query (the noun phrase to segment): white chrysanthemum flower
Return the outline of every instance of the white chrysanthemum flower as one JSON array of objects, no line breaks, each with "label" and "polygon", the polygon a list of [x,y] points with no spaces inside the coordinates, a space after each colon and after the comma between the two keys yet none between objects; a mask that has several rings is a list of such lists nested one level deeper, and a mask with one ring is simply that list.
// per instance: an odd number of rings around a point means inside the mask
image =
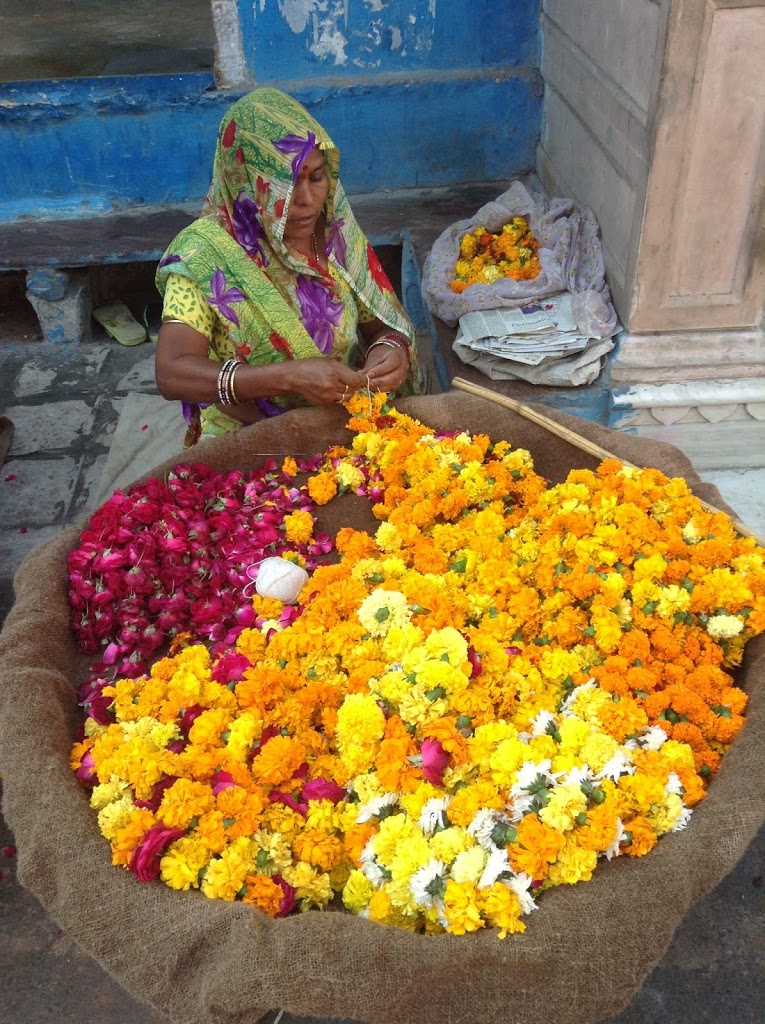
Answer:
[{"label": "white chrysanthemum flower", "polygon": [[599,780],[606,779],[610,779],[615,782],[623,775],[631,775],[635,773],[636,769],[628,752],[623,750],[618,750],[603,766],[597,777]]},{"label": "white chrysanthemum flower", "polygon": [[671,830],[673,832],[683,831],[689,823],[692,813],[692,809],[685,807],[683,808]]},{"label": "white chrysanthemum flower", "polygon": [[444,825],[444,814],[450,802],[449,796],[442,798],[431,798],[426,802],[421,811],[418,821],[418,825],[425,835],[429,836],[433,835],[437,827]]},{"label": "white chrysanthemum flower", "polygon": [[491,838],[494,829],[500,818],[499,813],[487,808],[481,808],[476,814],[467,829],[468,833],[472,835],[480,846],[488,852],[495,848]]},{"label": "white chrysanthemum flower", "polygon": [[512,796],[522,794],[537,782],[539,776],[543,777],[546,785],[553,785],[561,773],[551,773],[551,759],[544,759],[539,762],[528,761],[523,763],[516,773],[516,777],[510,792]]},{"label": "white chrysanthemum flower", "polygon": [[604,852],[605,857],[610,861],[614,857],[618,857],[621,852],[620,845],[626,837],[626,832],[621,818],[617,817],[616,821],[617,833],[612,843]]},{"label": "white chrysanthemum flower", "polygon": [[509,862],[506,849],[495,849],[490,852],[484,869],[478,881],[478,888],[487,888],[494,884],[500,877],[503,873],[512,873],[512,869]]},{"label": "white chrysanthemum flower", "polygon": [[645,726],[642,734],[637,741],[642,748],[648,750],[659,750],[667,740],[667,733],[659,726]]},{"label": "white chrysanthemum flower", "polygon": [[364,823],[372,819],[380,816],[380,812],[394,807],[398,802],[398,795],[390,792],[374,798],[360,807],[356,820],[358,824]]},{"label": "white chrysanthemum flower", "polygon": [[369,882],[377,888],[380,888],[386,880],[386,875],[377,863],[375,853],[373,847],[373,838],[370,838],[363,849],[360,855],[360,869]]},{"label": "white chrysanthemum flower", "polygon": [[728,639],[740,634],[744,627],[743,620],[735,615],[718,615],[713,616],[708,620],[706,628],[709,635],[716,639]]},{"label": "white chrysanthemum flower", "polygon": [[665,788],[667,793],[674,794],[682,797],[684,790],[680,779],[675,772],[670,772],[668,776]]},{"label": "white chrysanthemum flower", "polygon": [[426,865],[415,872],[409,880],[409,888],[415,901],[421,906],[427,908],[435,907],[439,908],[443,906],[442,892],[445,887],[445,876],[447,867],[445,863],[433,857]]},{"label": "white chrysanthemum flower", "polygon": [[532,722],[532,726],[531,735],[535,737],[542,736],[547,734],[548,726],[556,724],[555,716],[549,711],[543,710],[538,713]]},{"label": "white chrysanthemum flower", "polygon": [[561,780],[560,784],[565,785],[569,784],[576,785],[581,785],[582,782],[593,782],[596,777],[592,769],[586,764],[571,767],[565,774]]},{"label": "white chrysanthemum flower", "polygon": [[537,909],[537,905],[531,894],[531,889],[533,878],[527,874],[522,872],[514,875],[505,882],[511,890],[516,894],[523,914],[525,915],[530,913]]}]

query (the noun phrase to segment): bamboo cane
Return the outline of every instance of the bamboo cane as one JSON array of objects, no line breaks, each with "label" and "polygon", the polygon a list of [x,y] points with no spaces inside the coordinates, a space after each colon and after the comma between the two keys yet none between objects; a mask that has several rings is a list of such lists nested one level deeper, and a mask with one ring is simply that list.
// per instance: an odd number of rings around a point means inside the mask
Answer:
[{"label": "bamboo cane", "polygon": [[[628,468],[640,468],[612,453],[570,429],[516,400],[456,376],[451,382],[453,388],[464,391],[504,407],[533,422],[581,450],[587,452],[600,460],[615,459]],[[753,538],[758,545],[765,547],[765,539],[740,521],[730,517],[733,525],[739,534]],[[706,511],[713,513],[721,513],[721,509],[699,498],[698,500]]]}]

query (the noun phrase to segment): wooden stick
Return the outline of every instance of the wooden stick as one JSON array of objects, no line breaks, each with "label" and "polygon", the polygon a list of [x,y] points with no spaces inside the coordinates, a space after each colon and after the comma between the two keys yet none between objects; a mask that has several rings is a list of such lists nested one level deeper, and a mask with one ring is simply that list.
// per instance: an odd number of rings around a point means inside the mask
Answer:
[{"label": "wooden stick", "polygon": [[[451,383],[453,388],[464,391],[511,410],[542,427],[575,447],[592,455],[600,460],[609,459],[616,459],[624,466],[637,469],[642,468],[617,456],[577,433],[518,401],[489,389],[456,376]],[[758,545],[765,547],[765,539],[737,519],[730,517],[734,527],[739,534],[753,538]],[[700,503],[706,511],[716,514],[723,511],[698,497]]]}]

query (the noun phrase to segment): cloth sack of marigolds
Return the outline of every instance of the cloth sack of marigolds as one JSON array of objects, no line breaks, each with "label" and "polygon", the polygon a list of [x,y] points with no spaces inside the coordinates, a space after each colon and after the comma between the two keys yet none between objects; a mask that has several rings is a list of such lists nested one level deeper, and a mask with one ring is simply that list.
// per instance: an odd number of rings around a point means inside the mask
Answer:
[{"label": "cloth sack of marigolds", "polygon": [[590,384],[599,373],[604,356],[614,347],[611,339],[619,327],[607,284],[597,222],[592,211],[566,198],[548,198],[530,191],[518,180],[506,192],[480,209],[473,217],[453,223],[437,238],[423,266],[423,295],[430,311],[451,326],[467,313],[504,308],[526,307],[547,297],[570,294],[570,313],[582,344],[555,349],[550,359],[515,359],[456,340],[454,348],[459,357],[494,379],[518,379],[555,386]]},{"label": "cloth sack of marigolds", "polygon": [[[598,463],[503,409],[465,395],[436,396],[388,406],[385,396],[362,393],[341,409],[300,411],[199,447],[204,460],[166,466],[106,502],[84,525],[31,556],[18,577],[19,601],[3,634],[2,744],[8,818],[17,835],[22,879],[71,933],[128,987],[178,1021],[256,1020],[270,1008],[375,1022],[466,1020],[513,1004],[519,1022],[587,1022],[619,1010],[661,955],[683,913],[732,867],[763,819],[761,792],[739,781],[762,776],[762,633],[765,629],[765,553],[724,514],[703,507],[683,477],[703,488],[677,450],[585,424],[579,429],[626,460],[663,468],[629,469],[616,458]],[[276,555],[307,570],[309,580],[291,605],[257,594],[258,566]],[[596,963],[600,985],[574,984]],[[41,785],[47,828],[36,819]]]}]

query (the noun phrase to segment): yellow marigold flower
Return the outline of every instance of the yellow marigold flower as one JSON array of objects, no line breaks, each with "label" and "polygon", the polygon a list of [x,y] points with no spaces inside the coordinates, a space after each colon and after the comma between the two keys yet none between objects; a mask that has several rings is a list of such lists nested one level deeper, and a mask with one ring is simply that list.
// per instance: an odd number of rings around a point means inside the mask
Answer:
[{"label": "yellow marigold flower", "polygon": [[231,724],[229,728],[229,736],[226,742],[226,751],[236,761],[244,763],[250,754],[254,740],[261,735],[263,725],[262,720],[250,711],[244,711]]},{"label": "yellow marigold flower", "polygon": [[691,597],[689,592],[683,588],[673,584],[661,588],[661,594],[656,611],[658,615],[664,618],[672,618],[676,613],[685,611],[690,607]]},{"label": "yellow marigold flower", "polygon": [[391,901],[388,893],[384,888],[373,892],[369,900],[369,919],[383,924],[391,923]]},{"label": "yellow marigold flower", "polygon": [[392,523],[382,523],[378,528],[375,534],[375,539],[377,544],[382,551],[390,553],[400,551],[402,544],[402,538],[397,528]]},{"label": "yellow marigold flower", "polygon": [[518,898],[514,892],[501,882],[495,882],[492,886],[476,892],[476,901],[478,909],[483,918],[492,926],[498,928],[498,938],[503,939],[509,934],[521,933],[526,930],[526,925],[521,919],[521,908]]},{"label": "yellow marigold flower", "polygon": [[342,892],[342,897],[345,907],[352,912],[358,914],[369,905],[374,889],[371,883],[360,869],[353,869],[350,873]]},{"label": "yellow marigold flower", "polygon": [[610,736],[599,731],[591,730],[581,747],[579,752],[582,760],[596,772],[600,772],[607,762],[613,758],[619,749],[618,743]]},{"label": "yellow marigold flower", "polygon": [[329,877],[326,873],[318,871],[308,863],[301,862],[291,867],[285,868],[283,875],[286,881],[296,889],[296,897],[304,910],[311,907],[324,908],[333,897],[333,893]]},{"label": "yellow marigold flower", "polygon": [[653,804],[645,816],[658,835],[671,831],[680,818],[684,810],[684,805],[680,795],[673,793],[666,793],[661,804]]},{"label": "yellow marigold flower", "polygon": [[475,846],[475,838],[464,828],[454,826],[435,833],[429,840],[430,847],[433,857],[450,865],[458,855]]},{"label": "yellow marigold flower", "polygon": [[392,626],[404,627],[410,620],[412,612],[406,597],[398,591],[376,589],[364,600],[358,610],[357,617],[369,635],[382,637],[386,635]]},{"label": "yellow marigold flower", "polygon": [[180,890],[187,890],[191,888],[200,888],[200,871],[206,867],[211,858],[211,852],[201,840],[194,836],[186,836],[179,839],[169,846],[160,860],[160,876],[163,882],[173,889]]},{"label": "yellow marigold flower", "polygon": [[587,798],[579,784],[563,784],[553,788],[549,795],[548,804],[539,810],[538,815],[542,822],[562,833],[572,829],[576,816],[587,808]]},{"label": "yellow marigold flower", "polygon": [[597,853],[593,850],[577,844],[573,839],[568,839],[559,854],[555,862],[551,865],[548,878],[551,885],[574,884],[581,881],[586,881],[591,878],[597,863]]},{"label": "yellow marigold flower", "polygon": [[456,883],[469,883],[476,886],[486,866],[487,853],[480,846],[474,845],[460,852],[455,858],[451,866],[450,876]]},{"label": "yellow marigold flower", "polygon": [[298,465],[294,458],[288,456],[283,462],[282,467],[282,471],[286,476],[293,477],[297,475],[299,471]]},{"label": "yellow marigold flower", "polygon": [[246,878],[253,868],[254,848],[252,841],[244,837],[239,837],[225,848],[220,856],[212,858],[207,865],[205,874],[201,884],[201,890],[208,898],[233,901],[244,887]]},{"label": "yellow marigold flower", "polygon": [[222,747],[224,743],[223,734],[227,732],[231,724],[232,716],[228,710],[214,708],[202,712],[193,722],[189,734],[190,742],[201,747]]},{"label": "yellow marigold flower", "polygon": [[417,827],[405,814],[400,813],[387,817],[381,821],[379,830],[372,840],[373,848],[377,859],[385,866],[390,866],[402,845],[408,841],[415,841],[420,837],[427,847],[427,842]]},{"label": "yellow marigold flower", "polygon": [[352,463],[344,461],[338,465],[336,472],[337,480],[341,487],[345,489],[355,490],[361,487],[364,482],[364,475],[360,468]]},{"label": "yellow marigold flower", "polygon": [[[95,786],[91,792],[90,801],[90,806],[96,810],[100,810],[108,804],[130,795],[130,788],[127,783],[116,777],[112,777],[109,781]],[[79,761],[74,767],[79,767]]]},{"label": "yellow marigold flower", "polygon": [[665,574],[667,569],[667,563],[661,554],[656,553],[646,558],[635,560],[633,567],[633,577],[634,581],[650,580],[655,582],[661,580]]},{"label": "yellow marigold flower", "polygon": [[125,827],[130,820],[134,810],[134,805],[130,796],[126,794],[118,799],[107,804],[99,811],[98,818],[99,829],[104,837],[110,840],[114,839],[119,831]]},{"label": "yellow marigold flower", "polygon": [[284,517],[284,527],[286,536],[289,541],[293,543],[302,544],[308,543],[313,534],[314,521],[312,516],[308,511],[302,510],[298,510]]},{"label": "yellow marigold flower", "polygon": [[476,890],[474,886],[468,883],[459,883],[449,878],[447,883],[444,899],[444,913],[448,923],[449,931],[456,935],[460,935],[476,931],[483,927],[485,923],[476,903]]},{"label": "yellow marigold flower", "polygon": [[337,713],[336,739],[339,753],[344,763],[353,774],[365,772],[370,769],[379,750],[379,745],[385,730],[385,717],[374,696],[359,693],[347,695]]}]

